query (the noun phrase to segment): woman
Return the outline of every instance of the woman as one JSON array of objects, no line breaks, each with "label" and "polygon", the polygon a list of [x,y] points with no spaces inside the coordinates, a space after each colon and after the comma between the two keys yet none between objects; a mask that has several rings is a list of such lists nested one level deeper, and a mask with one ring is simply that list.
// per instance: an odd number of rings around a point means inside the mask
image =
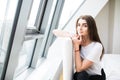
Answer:
[{"label": "woman", "polygon": [[74,51],[75,67],[76,71],[73,77],[74,80],[106,80],[106,77],[104,71],[100,65],[100,61],[104,52],[104,49],[99,37],[97,30],[96,24],[95,21],[92,16],[88,15],[85,15],[81,16],[77,19],[76,24],[76,33],[75,35],[71,35],[70,33],[64,31],[58,30],[54,30],[53,33],[57,36],[67,37],[71,37],[73,43]]}]

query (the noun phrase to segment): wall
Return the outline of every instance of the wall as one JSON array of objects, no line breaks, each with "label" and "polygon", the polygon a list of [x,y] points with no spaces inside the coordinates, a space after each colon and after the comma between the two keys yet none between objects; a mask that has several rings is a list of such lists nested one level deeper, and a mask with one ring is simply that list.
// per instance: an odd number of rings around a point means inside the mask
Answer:
[{"label": "wall", "polygon": [[114,26],[113,28],[114,24],[114,14],[115,6],[114,8],[115,4],[115,1],[114,0],[110,0],[109,3],[109,23],[108,27],[109,25],[108,31],[109,29],[108,36],[108,49],[107,53],[114,53],[112,52],[113,44],[113,30]]},{"label": "wall", "polygon": [[[113,32],[113,44],[112,53],[118,54],[119,53],[120,55],[120,34],[119,36],[120,32],[120,14],[119,16],[120,12],[120,9],[119,11],[120,7],[120,0],[115,0],[115,4],[114,8],[115,6],[114,15],[114,19],[113,17],[114,21]],[[111,0],[111,1],[112,1],[113,0]]]},{"label": "wall", "polygon": [[108,49],[108,32],[109,26],[108,28],[109,20],[108,22],[109,16],[109,3],[107,3],[99,13],[96,17],[97,18],[95,18],[98,31],[100,38],[103,44],[105,49],[105,53],[107,53]]},{"label": "wall", "polygon": [[112,53],[116,54],[120,53],[120,36],[119,38],[120,30],[120,23],[119,25],[120,20],[120,16],[117,14],[120,14],[120,9],[119,11],[120,5],[120,0],[109,0],[109,1],[105,6],[100,12],[95,19],[96,19],[97,27],[98,25],[98,30],[101,40],[102,41],[105,48],[105,53]]}]

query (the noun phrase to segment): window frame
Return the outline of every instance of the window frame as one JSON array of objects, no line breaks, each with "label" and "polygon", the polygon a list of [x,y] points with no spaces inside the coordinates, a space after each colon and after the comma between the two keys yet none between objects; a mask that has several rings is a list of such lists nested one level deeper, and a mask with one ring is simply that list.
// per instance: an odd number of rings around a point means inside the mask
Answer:
[{"label": "window frame", "polygon": [[[8,56],[5,58],[7,58],[6,63],[4,69],[4,73],[2,79],[5,80],[12,80],[16,78],[15,73],[19,58],[19,55],[23,42],[28,40],[35,39],[36,39],[36,44],[33,56],[32,55],[31,63],[29,67],[34,69],[35,68],[40,64],[41,59],[45,58],[47,55],[46,49],[47,51],[49,47],[53,40],[53,34],[51,33],[54,28],[58,28],[55,26],[58,24],[60,15],[61,13],[64,1],[65,0],[45,0],[47,1],[43,0],[42,1],[44,8],[40,9],[44,12],[41,13],[39,10],[38,15],[40,12],[40,14],[36,20],[35,22],[36,22],[35,24],[37,28],[36,31],[41,32],[39,33],[32,33],[33,31],[27,34],[25,33],[28,31],[27,26],[28,18],[30,13],[31,7],[33,0],[18,0],[18,3],[15,16],[14,22],[13,26],[14,28],[12,31],[9,44],[9,48],[7,52]],[[53,12],[50,15],[49,12],[50,12],[54,1],[56,1],[55,4]],[[40,57],[40,53],[42,53],[41,55]],[[40,48],[41,50],[41,51],[39,50]],[[27,7],[26,5],[27,3]],[[49,16],[49,20],[48,18]],[[42,49],[41,47],[42,45]],[[43,41],[45,42],[42,42]]]},{"label": "window frame", "polygon": [[[5,67],[6,65],[4,72],[2,79],[5,80],[3,79],[8,80],[13,80],[14,76],[15,70],[17,66],[19,54],[18,52],[20,51],[22,43],[23,43],[25,32],[27,20],[30,9],[32,2],[32,0],[19,0],[18,3],[17,9],[16,11],[15,18],[14,22],[13,27],[14,28],[11,34],[11,38],[9,43],[10,43],[8,48],[9,48],[7,53],[9,54],[6,58],[9,60],[6,60],[6,64]],[[21,34],[21,35],[18,34],[22,33]],[[27,3],[27,7],[26,5]],[[24,13],[25,12],[27,13]]]},{"label": "window frame", "polygon": [[[48,0],[46,8],[42,22],[40,32],[45,34],[44,35],[43,40],[42,39],[38,39],[36,44],[36,48],[33,58],[31,65],[31,67],[36,68],[34,67],[38,67],[42,60],[43,61],[47,56],[48,50],[54,39],[54,37],[52,33],[52,30],[56,28],[57,28],[57,27],[59,20],[62,10],[64,4],[64,0],[56,0],[58,1],[54,0]],[[52,6],[54,3],[52,2],[56,1],[55,4],[55,8],[53,13],[52,14],[52,18],[49,13],[51,10]],[[44,54],[39,54],[39,53],[43,53]],[[50,16],[50,20],[49,22],[49,18]],[[44,42],[41,43],[42,40]],[[46,29],[45,27],[46,25]]]}]

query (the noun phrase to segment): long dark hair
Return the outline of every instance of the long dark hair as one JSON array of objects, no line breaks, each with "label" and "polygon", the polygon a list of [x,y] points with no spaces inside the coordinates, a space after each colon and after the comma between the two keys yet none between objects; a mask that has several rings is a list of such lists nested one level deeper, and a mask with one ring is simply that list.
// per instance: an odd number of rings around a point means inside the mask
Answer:
[{"label": "long dark hair", "polygon": [[[78,24],[79,19],[87,20],[86,21],[88,26],[88,30],[89,36],[91,41],[100,42],[102,45],[102,47],[103,45],[101,41],[98,34],[96,23],[93,17],[89,15],[83,15],[79,17],[76,22],[76,29]],[[100,59],[101,59],[104,53],[104,47],[103,47],[102,54],[100,57]],[[77,32],[77,30],[75,31]],[[77,34],[78,34],[79,33],[77,33]]]}]

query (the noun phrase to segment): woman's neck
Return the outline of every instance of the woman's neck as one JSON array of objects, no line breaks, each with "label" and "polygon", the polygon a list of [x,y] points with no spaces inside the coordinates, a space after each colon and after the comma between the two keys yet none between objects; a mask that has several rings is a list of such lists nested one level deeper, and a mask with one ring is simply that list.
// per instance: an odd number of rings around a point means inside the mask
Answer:
[{"label": "woman's neck", "polygon": [[82,46],[86,46],[90,44],[92,42],[88,36],[83,36],[83,41]]}]

